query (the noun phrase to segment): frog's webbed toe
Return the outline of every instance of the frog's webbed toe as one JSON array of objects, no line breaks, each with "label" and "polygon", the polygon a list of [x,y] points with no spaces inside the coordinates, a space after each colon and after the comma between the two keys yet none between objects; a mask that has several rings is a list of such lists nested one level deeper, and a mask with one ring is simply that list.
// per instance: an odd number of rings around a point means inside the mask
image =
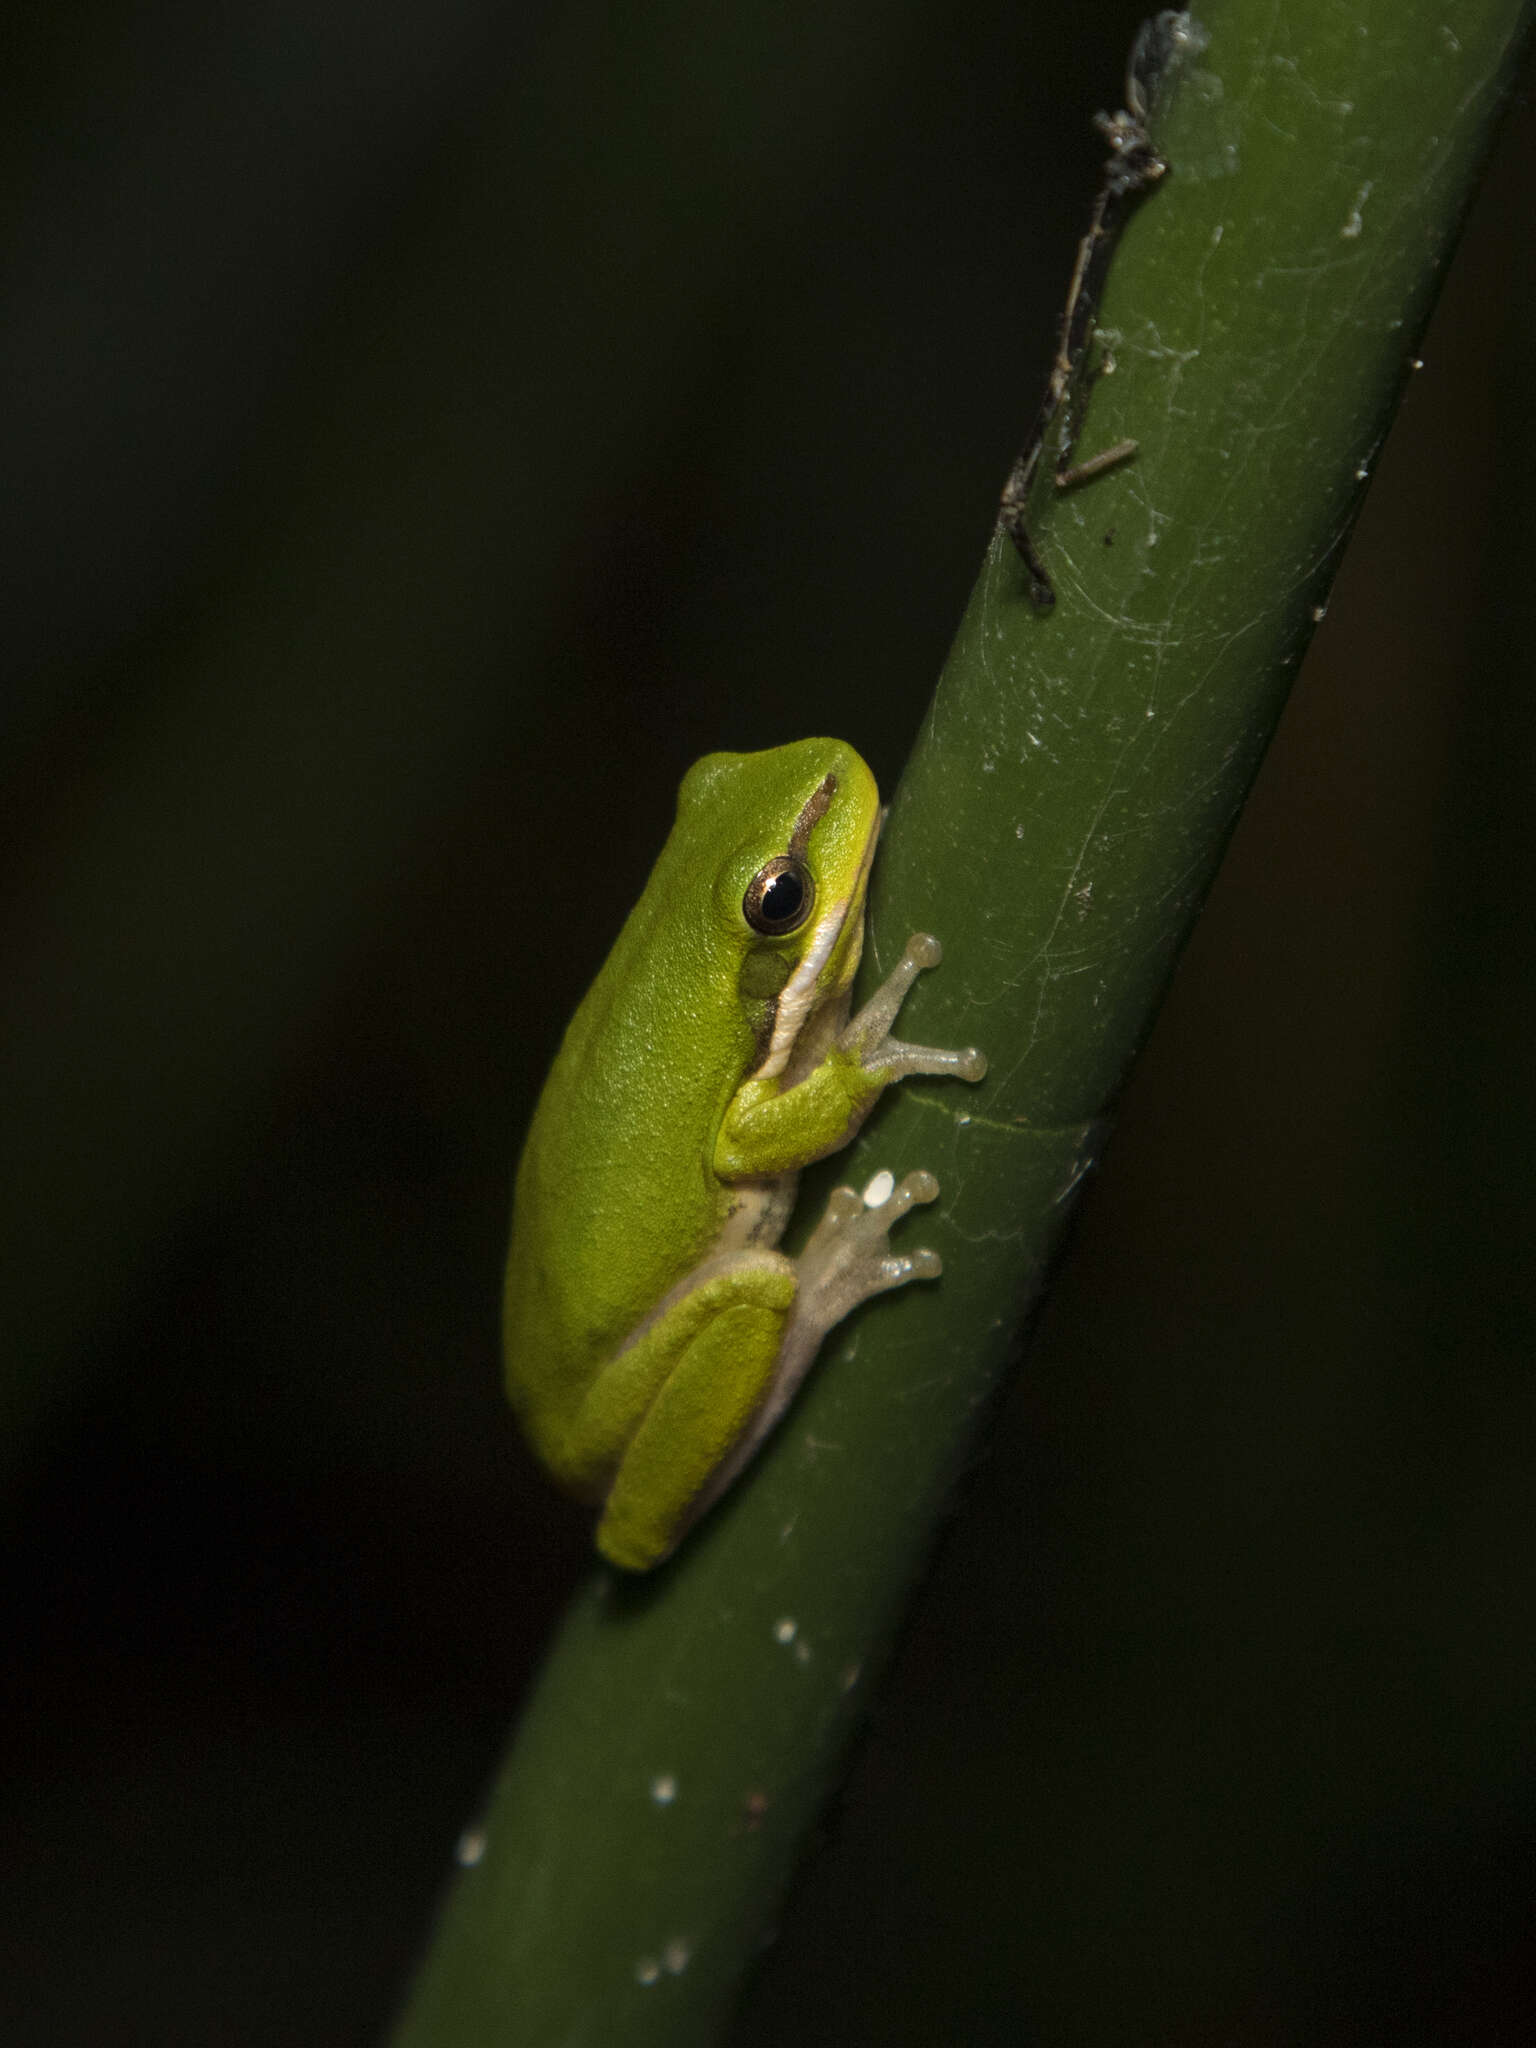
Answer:
[{"label": "frog's webbed toe", "polygon": [[[797,1285],[795,1299],[788,1318],[774,1387],[754,1427],[754,1440],[760,1440],[788,1404],[829,1331],[863,1301],[913,1280],[936,1280],[943,1269],[939,1255],[928,1247],[896,1252],[889,1243],[889,1231],[913,1206],[934,1201],[939,1185],[932,1174],[919,1169],[906,1175],[881,1202],[868,1203],[849,1187],[834,1189],[818,1226],[794,1263]],[[890,1178],[883,1174],[872,1187]]]},{"label": "frog's webbed toe", "polygon": [[813,1319],[823,1333],[865,1299],[915,1279],[936,1279],[943,1269],[938,1254],[924,1247],[907,1252],[892,1251],[888,1236],[892,1228],[914,1205],[932,1203],[939,1191],[935,1177],[924,1169],[911,1172],[878,1203],[869,1204],[848,1186],[834,1190],[819,1224],[796,1263],[800,1285],[792,1317]]}]

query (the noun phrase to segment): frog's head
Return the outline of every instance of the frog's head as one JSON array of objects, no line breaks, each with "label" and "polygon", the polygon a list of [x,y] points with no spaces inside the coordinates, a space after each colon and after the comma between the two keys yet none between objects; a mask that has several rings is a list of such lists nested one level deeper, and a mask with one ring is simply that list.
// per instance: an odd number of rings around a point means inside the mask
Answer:
[{"label": "frog's head", "polygon": [[763,1056],[756,1074],[771,1079],[787,1069],[809,1019],[827,1011],[850,990],[862,948],[865,897],[882,815],[874,776],[853,747],[833,739],[808,739],[755,754],[711,754],[691,768],[679,795],[679,823],[708,824],[718,841],[713,902],[716,936],[734,958],[740,995],[752,1014]]}]

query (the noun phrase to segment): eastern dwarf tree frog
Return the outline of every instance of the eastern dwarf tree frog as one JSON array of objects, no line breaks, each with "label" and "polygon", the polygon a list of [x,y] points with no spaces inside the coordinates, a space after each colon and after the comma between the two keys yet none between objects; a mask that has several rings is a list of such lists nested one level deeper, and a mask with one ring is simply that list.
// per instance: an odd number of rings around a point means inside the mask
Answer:
[{"label": "eastern dwarf tree frog", "polygon": [[904,1044],[887,1034],[917,974],[941,958],[937,941],[917,934],[873,998],[850,1020],[850,995],[863,941],[866,889],[882,815],[873,774],[850,745],[813,738],[758,753],[708,755],[682,781],[675,823],[637,905],[568,1028],[532,1120],[517,1177],[503,1310],[509,1394],[533,1447],[568,1491],[602,1505],[596,1545],[610,1562],[636,1572],[657,1565],[740,1472],[788,1404],[827,1332],[863,1299],[941,1270],[933,1251],[891,1252],[889,1226],[939,1191],[930,1173],[910,1172],[878,1208],[841,1187],[797,1259],[778,1251],[802,1167],[850,1142],[887,1085],[912,1073],[982,1078],[984,1055]]}]

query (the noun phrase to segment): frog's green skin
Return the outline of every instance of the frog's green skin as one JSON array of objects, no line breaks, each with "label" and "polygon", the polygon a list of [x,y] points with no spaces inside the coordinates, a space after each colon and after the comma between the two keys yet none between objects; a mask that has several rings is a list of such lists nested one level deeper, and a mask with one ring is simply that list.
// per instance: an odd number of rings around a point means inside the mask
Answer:
[{"label": "frog's green skin", "polygon": [[[940,957],[936,941],[917,936],[874,999],[850,1023],[849,996],[862,945],[866,888],[882,813],[874,780],[858,753],[842,742],[814,738],[752,755],[714,754],[696,763],[681,784],[676,822],[637,905],[568,1029],[537,1106],[517,1177],[505,1296],[504,1341],[510,1395],[534,1448],[570,1492],[604,1504],[596,1542],[610,1562],[638,1571],[659,1563],[745,1464],[804,1376],[826,1331],[869,1294],[939,1272],[935,1254],[892,1255],[885,1235],[894,1219],[938,1192],[930,1174],[912,1173],[879,1209],[841,1188],[798,1260],[775,1249],[789,1218],[799,1169],[849,1142],[888,1083],[911,1072],[982,1077],[982,1055],[902,1045],[886,1033],[915,975]],[[815,891],[795,928],[765,933],[749,923],[748,893],[769,863],[792,870],[763,907],[794,912],[808,874]]]}]

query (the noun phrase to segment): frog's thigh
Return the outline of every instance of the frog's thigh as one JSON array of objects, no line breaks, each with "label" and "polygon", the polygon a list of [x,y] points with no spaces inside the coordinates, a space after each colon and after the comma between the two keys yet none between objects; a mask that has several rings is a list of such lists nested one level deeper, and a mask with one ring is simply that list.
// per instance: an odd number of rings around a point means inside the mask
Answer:
[{"label": "frog's thigh", "polygon": [[797,1288],[791,1262],[775,1256],[716,1276],[683,1300],[653,1335],[660,1336],[675,1317],[691,1325],[616,1470],[597,1533],[598,1549],[613,1562],[632,1570],[646,1570],[670,1553],[688,1526],[700,1493],[747,1429],[774,1381],[784,1328]]}]

